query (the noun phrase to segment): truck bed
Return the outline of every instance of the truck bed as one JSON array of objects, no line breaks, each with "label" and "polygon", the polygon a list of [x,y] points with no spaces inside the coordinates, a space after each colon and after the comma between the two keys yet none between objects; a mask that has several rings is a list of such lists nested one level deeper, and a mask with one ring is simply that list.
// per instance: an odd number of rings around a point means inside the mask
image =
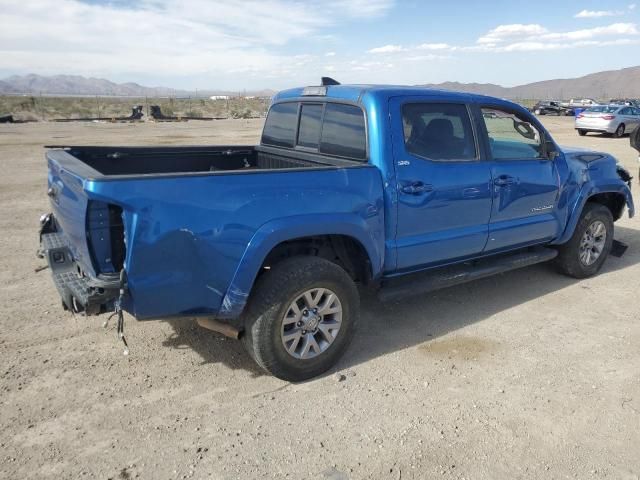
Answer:
[{"label": "truck bed", "polygon": [[361,162],[352,161],[296,151],[288,151],[278,148],[263,146],[224,146],[139,147],[69,146],[57,151],[52,151],[48,154],[70,161],[79,161],[94,172],[92,176],[125,176],[198,173],[213,172],[281,170],[285,169],[316,168],[357,165]]},{"label": "truck bed", "polygon": [[[80,305],[87,313],[111,309],[119,273],[126,268],[129,298],[136,301],[124,306],[139,319],[192,315],[233,316],[247,294],[245,281],[251,281],[261,265],[239,268],[243,258],[259,262],[281,239],[282,226],[302,237],[329,229],[337,234],[356,235],[363,231],[361,242],[380,255],[383,223],[382,200],[382,180],[378,169],[367,163],[261,146],[193,147],[65,147],[48,151],[48,194],[51,200],[52,214],[41,234],[49,241],[44,247],[60,280],[58,286],[68,308]],[[267,250],[246,253],[251,244]]]}]

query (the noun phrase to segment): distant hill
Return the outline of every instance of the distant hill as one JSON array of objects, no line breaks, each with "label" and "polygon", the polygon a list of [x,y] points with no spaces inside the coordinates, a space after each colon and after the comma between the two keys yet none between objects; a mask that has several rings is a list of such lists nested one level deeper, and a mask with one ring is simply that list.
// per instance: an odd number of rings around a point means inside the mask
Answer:
[{"label": "distant hill", "polygon": [[[450,82],[423,85],[428,87],[477,93],[504,98],[517,99],[566,99],[580,97],[594,98],[602,100],[617,97],[640,98],[640,66],[618,70],[599,72],[577,78],[548,80],[512,87],[505,87],[493,84],[467,83]],[[105,79],[68,75],[43,76],[34,74],[20,76],[13,76],[0,80],[0,94],[88,95],[113,96],[134,96],[138,97],[151,96],[193,96],[195,92],[172,89],[165,87],[148,87],[133,83],[115,83]],[[223,95],[238,95],[237,91],[198,90],[198,96]],[[271,90],[261,90],[242,93],[251,96],[271,96],[275,92]]]},{"label": "distant hill", "polygon": [[[133,82],[119,84],[105,79],[97,78],[91,78],[75,75],[66,75],[44,76],[33,74],[21,76],[13,76],[0,80],[0,94],[25,94],[68,95],[131,96],[141,97],[148,96],[193,96],[195,92],[173,89],[165,87],[146,87]],[[238,95],[238,92],[231,92],[212,90],[198,90],[198,96],[221,95]],[[243,94],[257,96],[270,96],[275,92],[268,90],[254,92],[243,92]]]},{"label": "distant hill", "polygon": [[590,74],[582,77],[569,79],[559,79],[536,82],[513,87],[504,87],[492,84],[486,84],[449,82],[423,85],[434,88],[462,91],[512,99],[565,99],[581,97],[600,99],[606,99],[618,97],[640,98],[640,66],[636,66],[619,70],[607,71]]}]

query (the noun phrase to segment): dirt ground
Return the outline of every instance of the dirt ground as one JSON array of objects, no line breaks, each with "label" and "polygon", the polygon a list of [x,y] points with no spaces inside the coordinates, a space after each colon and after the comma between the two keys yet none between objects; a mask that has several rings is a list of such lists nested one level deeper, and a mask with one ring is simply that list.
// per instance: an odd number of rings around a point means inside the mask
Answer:
[{"label": "dirt ground", "polygon": [[[48,210],[43,144],[179,144],[256,143],[262,120],[231,120],[227,121],[151,124],[44,123],[0,126],[0,266],[0,479],[28,479],[321,478],[565,479],[640,479],[640,240],[638,219],[623,218],[616,226],[616,237],[630,245],[622,258],[610,258],[599,276],[581,282],[558,275],[547,265],[536,266],[395,304],[365,300],[359,331],[346,356],[331,373],[303,384],[290,384],[261,373],[237,343],[201,329],[191,320],[138,322],[128,316],[125,326],[132,354],[123,357],[114,328],[102,329],[103,317],[86,318],[63,312],[48,270],[33,273],[44,262],[36,258],[38,217]],[[595,148],[612,153],[636,175],[638,160],[627,139],[576,136],[571,118],[542,118],[560,144]]]}]

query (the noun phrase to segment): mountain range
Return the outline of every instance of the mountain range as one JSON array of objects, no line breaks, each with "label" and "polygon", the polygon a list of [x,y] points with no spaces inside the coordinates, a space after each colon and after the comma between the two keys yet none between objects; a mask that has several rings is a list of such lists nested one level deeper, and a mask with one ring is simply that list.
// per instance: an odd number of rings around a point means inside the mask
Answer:
[{"label": "mountain range", "polygon": [[[428,87],[482,94],[511,99],[565,99],[583,97],[599,99],[617,98],[640,98],[640,66],[600,72],[577,78],[546,80],[512,87],[506,87],[494,84],[448,82],[422,85]],[[69,75],[44,76],[33,74],[21,76],[13,76],[0,80],[0,94],[88,95],[113,96],[193,96],[195,92],[164,87],[148,87],[133,83],[115,83],[106,79]],[[210,90],[201,90],[197,92],[201,96],[218,95],[237,95],[237,92]],[[274,94],[271,89],[249,92],[242,92],[246,95],[267,96]]]},{"label": "mountain range", "polygon": [[[194,96],[196,92],[165,87],[147,87],[133,82],[117,83],[101,78],[89,78],[77,75],[63,75],[45,76],[34,74],[20,76],[16,75],[0,80],[0,94],[28,94],[37,95],[41,94],[48,95],[126,96],[139,97],[151,96],[155,97],[174,96],[181,97]],[[196,93],[200,96],[219,95],[238,95],[238,92],[221,91],[213,90],[200,90]],[[271,96],[274,92],[270,90],[249,92],[242,92],[246,95],[261,96]]]},{"label": "mountain range", "polygon": [[565,99],[581,97],[598,99],[621,98],[640,98],[640,66],[616,70],[599,72],[576,78],[547,80],[511,87],[505,87],[498,85],[490,84],[448,82],[437,84],[428,84],[424,86],[449,90],[461,91],[511,99]]}]

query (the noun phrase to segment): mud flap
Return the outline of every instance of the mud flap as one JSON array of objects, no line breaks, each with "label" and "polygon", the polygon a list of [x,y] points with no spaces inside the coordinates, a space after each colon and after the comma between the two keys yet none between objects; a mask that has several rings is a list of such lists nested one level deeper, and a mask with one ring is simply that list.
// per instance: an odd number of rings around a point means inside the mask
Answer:
[{"label": "mud flap", "polygon": [[624,254],[628,248],[628,245],[618,240],[614,239],[613,242],[611,249],[610,254],[611,255],[618,258],[621,258]]}]

